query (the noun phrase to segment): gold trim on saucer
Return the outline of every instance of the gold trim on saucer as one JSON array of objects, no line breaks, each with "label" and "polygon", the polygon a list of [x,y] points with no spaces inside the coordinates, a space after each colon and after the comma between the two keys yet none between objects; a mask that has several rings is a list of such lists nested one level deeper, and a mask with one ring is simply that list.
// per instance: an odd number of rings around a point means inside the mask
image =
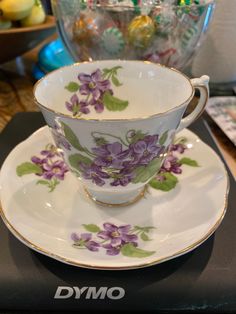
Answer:
[{"label": "gold trim on saucer", "polygon": [[88,190],[84,187],[85,192],[89,199],[90,199],[98,205],[101,206],[105,207],[116,208],[123,207],[131,205],[135,203],[145,196],[145,194],[147,190],[147,186],[146,186],[141,190],[138,195],[133,198],[132,200],[121,203],[115,204],[103,202],[98,200],[94,197],[92,195]]}]

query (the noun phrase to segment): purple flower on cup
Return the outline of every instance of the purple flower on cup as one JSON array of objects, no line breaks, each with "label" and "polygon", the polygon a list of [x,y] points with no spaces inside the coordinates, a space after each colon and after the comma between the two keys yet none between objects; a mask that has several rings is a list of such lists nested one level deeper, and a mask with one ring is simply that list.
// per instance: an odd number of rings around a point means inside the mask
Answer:
[{"label": "purple flower on cup", "polygon": [[137,235],[128,233],[131,231],[131,225],[116,226],[116,225],[109,223],[104,223],[103,226],[104,230],[99,232],[97,235],[98,237],[103,239],[104,240],[109,240],[109,243],[104,244],[103,247],[106,248],[108,256],[109,255],[118,255],[123,244],[131,243],[135,246],[139,245],[138,244],[137,242],[138,238]]},{"label": "purple flower on cup", "polygon": [[126,168],[122,169],[117,173],[113,175],[114,182],[111,182],[111,186],[127,186],[131,181],[134,177],[134,172],[133,174],[132,168]]},{"label": "purple flower on cup", "polygon": [[92,106],[94,106],[95,111],[98,113],[99,113],[103,112],[104,108],[104,106],[103,102],[101,98],[96,99],[92,98],[89,104]]},{"label": "purple flower on cup", "polygon": [[[73,113],[73,116],[80,116],[83,114],[88,114],[92,108],[92,106],[97,113],[102,113],[105,107],[111,111],[120,111],[124,110],[128,105],[128,100],[123,100],[113,96],[112,84],[113,86],[118,87],[122,85],[118,78],[118,70],[123,68],[120,66],[115,66],[111,68],[97,69],[91,73],[78,73],[78,81],[70,81],[65,87],[69,92],[74,93],[70,100],[65,102],[65,105],[68,110]],[[78,93],[79,97],[75,94]]]},{"label": "purple flower on cup", "polygon": [[106,172],[102,171],[102,167],[100,167],[94,164],[90,165],[84,164],[85,163],[80,163],[80,168],[82,172],[81,173],[83,178],[88,180],[92,180],[92,182],[99,186],[103,186],[105,184],[105,180],[103,179],[108,179],[109,177],[109,176]]},{"label": "purple flower on cup", "polygon": [[155,158],[162,152],[163,148],[163,147],[158,144],[156,144],[158,139],[158,135],[149,135],[144,138],[145,139],[140,140],[135,143],[130,145],[131,151],[131,155],[133,158],[133,162],[134,164],[138,163],[140,165],[146,165]]},{"label": "purple flower on cup", "polygon": [[75,246],[81,247],[85,247],[89,250],[93,252],[99,251],[100,244],[92,240],[92,234],[90,233],[82,233],[80,236],[76,233],[72,233],[71,235],[71,239],[75,242],[74,245]]},{"label": "purple flower on cup", "polygon": [[78,75],[79,82],[83,84],[80,87],[80,91],[81,95],[92,95],[93,99],[97,100],[101,97],[104,92],[109,90],[111,89],[111,85],[109,80],[107,79],[103,80],[102,73],[100,69],[97,69],[96,71],[91,74],[92,75],[82,73]]},{"label": "purple flower on cup", "polygon": [[78,96],[75,94],[70,98],[70,102],[66,101],[65,105],[68,110],[73,113],[74,117],[75,116],[82,113],[84,114],[88,114],[90,111],[88,107],[89,103],[83,100],[79,100]]},{"label": "purple flower on cup", "polygon": [[96,155],[97,156],[94,160],[94,162],[97,166],[110,167],[118,169],[122,169],[122,163],[124,156],[125,158],[125,154],[122,150],[122,144],[118,142],[113,142],[115,143],[102,145],[101,146],[93,148],[92,150]]}]

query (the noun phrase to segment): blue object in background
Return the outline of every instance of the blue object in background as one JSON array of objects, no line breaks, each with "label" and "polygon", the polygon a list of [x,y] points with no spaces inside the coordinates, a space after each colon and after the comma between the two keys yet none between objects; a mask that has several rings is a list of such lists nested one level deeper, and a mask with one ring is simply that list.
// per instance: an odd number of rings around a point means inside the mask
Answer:
[{"label": "blue object in background", "polygon": [[42,78],[46,73],[42,71],[38,65],[39,64],[35,64],[32,71],[34,73],[32,73],[34,78],[36,79],[34,80],[38,80]]},{"label": "blue object in background", "polygon": [[59,68],[63,66],[69,65],[74,63],[73,59],[72,58],[62,43],[60,39],[60,38],[57,39],[45,45],[40,51],[38,57],[38,63],[34,66],[33,73],[34,76],[37,80],[44,76],[47,73]]}]

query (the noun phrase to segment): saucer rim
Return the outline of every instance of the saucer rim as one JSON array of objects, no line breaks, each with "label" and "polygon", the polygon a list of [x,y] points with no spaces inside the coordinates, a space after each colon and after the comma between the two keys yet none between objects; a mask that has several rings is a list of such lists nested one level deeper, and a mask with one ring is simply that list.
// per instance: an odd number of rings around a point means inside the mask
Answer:
[{"label": "saucer rim", "polygon": [[[48,251],[36,245],[24,237],[10,222],[5,215],[3,207],[0,200],[0,216],[8,229],[18,240],[31,249],[39,253],[49,257],[66,264],[74,266],[88,269],[101,270],[127,270],[138,269],[153,266],[161,263],[175,258],[187,253],[193,250],[199,246],[207,240],[217,229],[220,225],[223,220],[227,210],[228,201],[228,197],[230,188],[229,176],[224,163],[223,163],[218,154],[195,133],[186,128],[186,130],[190,133],[197,137],[199,141],[208,147],[211,151],[211,153],[214,153],[222,165],[222,169],[224,173],[226,181],[226,188],[224,196],[224,204],[222,208],[218,211],[222,213],[212,228],[200,239],[188,246],[183,249],[178,251],[171,255],[148,262],[137,265],[123,266],[101,266],[85,263],[77,262],[66,258],[62,256]],[[25,142],[27,142],[30,138],[35,136],[37,132],[38,133],[42,132],[48,128],[48,126],[43,126],[34,132],[24,140],[15,146],[8,155],[2,165],[1,171],[3,167],[10,154]]]}]

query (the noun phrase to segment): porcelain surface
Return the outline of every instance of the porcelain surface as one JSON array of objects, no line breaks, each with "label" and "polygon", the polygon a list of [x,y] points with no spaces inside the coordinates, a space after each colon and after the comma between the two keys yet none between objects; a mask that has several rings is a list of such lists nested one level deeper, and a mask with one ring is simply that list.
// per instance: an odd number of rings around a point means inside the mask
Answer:
[{"label": "porcelain surface", "polygon": [[[175,134],[192,123],[202,113],[208,98],[208,84],[209,78],[205,76],[191,80],[179,71],[148,62],[134,61],[109,60],[84,63],[80,63],[61,68],[47,75],[35,85],[34,93],[36,102],[41,110],[48,125],[51,129],[58,146],[64,151],[65,161],[70,170],[86,185],[86,189],[93,200],[104,204],[125,206],[134,202],[142,195],[145,186],[154,176],[158,172],[164,161]],[[182,118],[187,106],[194,94],[195,88],[200,90],[200,99],[194,110],[187,117]]]},{"label": "porcelain surface", "polygon": [[[9,229],[19,240],[32,249],[65,263],[86,268],[114,270],[132,269],[150,266],[179,256],[192,250],[202,243],[215,231],[222,221],[227,207],[228,179],[224,165],[214,151],[200,140],[195,134],[187,130],[181,131],[180,136],[187,139],[186,145],[188,148],[184,155],[186,160],[197,160],[197,166],[182,165],[182,173],[178,175],[178,184],[168,192],[161,191],[149,186],[146,192],[145,197],[133,205],[122,208],[111,208],[98,206],[88,198],[83,188],[75,177],[69,171],[65,171],[55,188],[50,191],[50,187],[45,184],[37,184],[41,177],[31,173],[19,176],[16,171],[20,165],[38,154],[41,149],[54,142],[47,126],[39,130],[15,148],[6,159],[1,170],[0,177],[1,214],[4,222]],[[57,165],[60,161],[54,160]]]}]

